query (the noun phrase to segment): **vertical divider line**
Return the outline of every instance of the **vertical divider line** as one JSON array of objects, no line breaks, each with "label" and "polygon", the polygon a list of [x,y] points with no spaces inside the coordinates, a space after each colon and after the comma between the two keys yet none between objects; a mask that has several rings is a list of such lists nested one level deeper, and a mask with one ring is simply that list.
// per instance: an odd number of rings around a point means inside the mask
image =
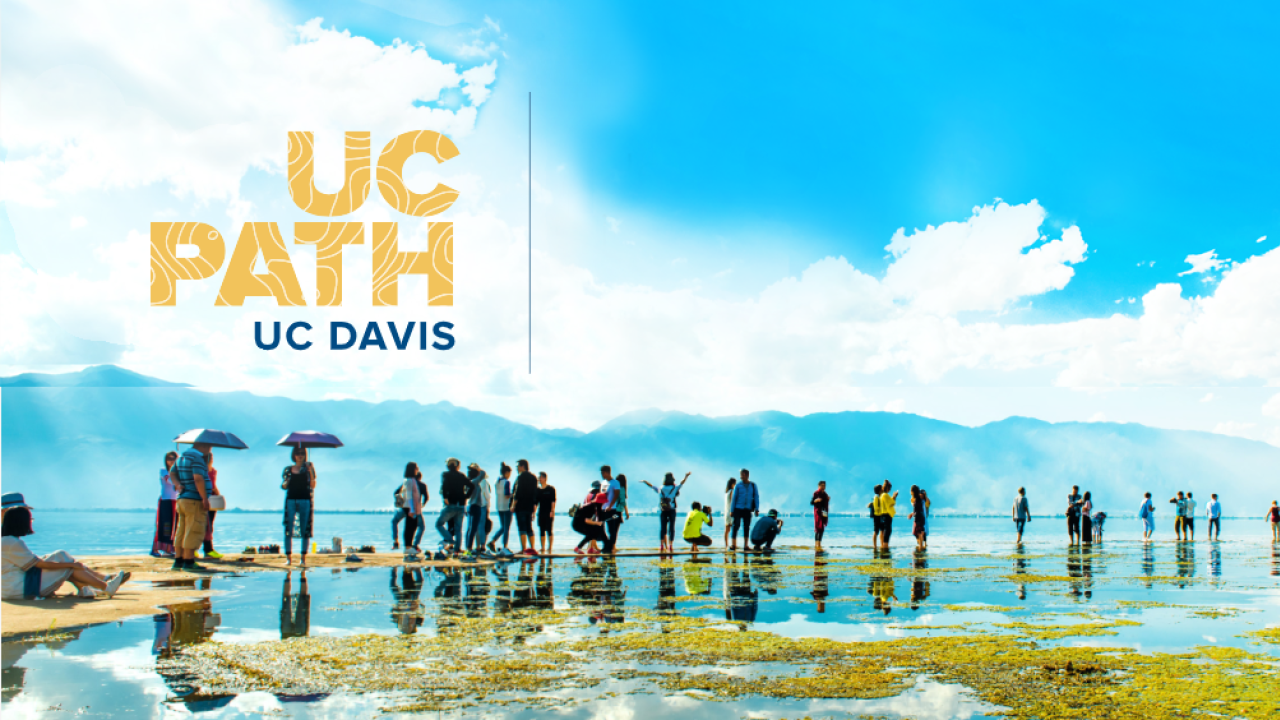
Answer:
[{"label": "vertical divider line", "polygon": [[528,373],[532,375],[532,155],[532,94],[529,90],[528,97],[528,191],[528,320]]}]

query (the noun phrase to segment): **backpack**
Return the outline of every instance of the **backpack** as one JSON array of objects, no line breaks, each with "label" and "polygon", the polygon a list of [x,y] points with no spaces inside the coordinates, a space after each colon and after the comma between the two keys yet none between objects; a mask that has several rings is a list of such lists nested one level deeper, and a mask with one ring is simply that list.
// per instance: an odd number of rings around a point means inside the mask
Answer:
[{"label": "backpack", "polygon": [[568,516],[573,519],[581,509],[581,504],[574,504],[568,511]]},{"label": "backpack", "polygon": [[404,509],[406,500],[405,495],[405,488],[403,484],[401,484],[394,493],[394,507],[397,509]]},{"label": "backpack", "polygon": [[664,485],[659,491],[660,511],[673,511],[677,509],[677,505],[676,498],[678,497],[679,489],[676,485]]}]

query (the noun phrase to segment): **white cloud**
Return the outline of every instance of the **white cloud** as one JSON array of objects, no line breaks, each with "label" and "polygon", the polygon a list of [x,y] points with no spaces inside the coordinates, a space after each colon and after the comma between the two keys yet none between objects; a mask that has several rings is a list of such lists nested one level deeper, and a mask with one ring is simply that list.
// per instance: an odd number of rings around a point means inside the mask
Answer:
[{"label": "white cloud", "polygon": [[1256,423],[1252,423],[1232,421],[1224,421],[1217,424],[1213,431],[1214,433],[1245,438],[1255,438],[1258,426]]},{"label": "white cloud", "polygon": [[1269,417],[1280,419],[1280,393],[1276,393],[1261,408],[1262,414]]},{"label": "white cloud", "polygon": [[611,232],[615,233],[615,234],[620,232],[621,222],[617,219],[613,217],[606,217],[605,219],[609,227]]},{"label": "white cloud", "polygon": [[87,219],[81,216],[75,216],[70,219],[69,225],[71,229],[78,229],[83,227],[87,225]]},{"label": "white cloud", "polygon": [[902,413],[906,411],[906,404],[904,399],[895,399],[885,403],[884,410],[885,412],[896,413]]},{"label": "white cloud", "polygon": [[1214,401],[1214,393],[1210,392],[1201,398],[1200,402],[1205,403]]},{"label": "white cloud", "polygon": [[1089,418],[1088,422],[1096,423],[1105,422],[1107,421],[1107,415],[1103,412],[1100,411],[1095,413]]},{"label": "white cloud", "polygon": [[1043,242],[1040,229],[1047,214],[1035,200],[1023,205],[998,204],[975,208],[972,217],[963,222],[950,222],[908,235],[900,228],[887,247],[894,259],[886,274],[883,285],[896,299],[905,299],[915,308],[943,316],[968,311],[1000,311],[1015,300],[1063,288],[1075,273],[1071,265],[1084,261],[1087,248],[1077,227],[1064,228],[1059,239]]},{"label": "white cloud", "polygon": [[1191,269],[1179,273],[1179,276],[1209,272],[1216,270],[1224,266],[1228,261],[1217,258],[1215,249],[1210,251],[1196,255],[1188,255],[1184,261],[1191,265]]},{"label": "white cloud", "polygon": [[1262,243],[1266,241],[1268,236],[1264,235],[1257,239],[1256,243]]}]

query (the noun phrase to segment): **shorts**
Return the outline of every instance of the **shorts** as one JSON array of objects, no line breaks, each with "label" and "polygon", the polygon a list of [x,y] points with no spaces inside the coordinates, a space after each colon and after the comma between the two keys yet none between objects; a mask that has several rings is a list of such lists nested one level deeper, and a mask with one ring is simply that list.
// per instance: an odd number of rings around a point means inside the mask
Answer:
[{"label": "shorts", "polygon": [[1016,519],[1014,520],[1017,532],[1019,535],[1023,534],[1026,523],[1026,519]]},{"label": "shorts", "polygon": [[1148,516],[1143,518],[1144,528],[1146,532],[1154,532],[1155,526],[1154,520],[1152,516]]},{"label": "shorts", "polygon": [[538,514],[537,519],[537,523],[540,535],[544,536],[553,534],[554,520],[554,516],[547,514]]},{"label": "shorts", "polygon": [[179,549],[193,551],[201,547],[203,543],[208,519],[208,514],[199,500],[179,499],[177,503],[178,519],[174,542],[175,547]]},{"label": "shorts", "polygon": [[536,512],[534,507],[525,508],[521,507],[516,507],[515,512],[517,524],[518,534],[523,535],[533,536],[533,516]]},{"label": "shorts", "polygon": [[1184,530],[1189,531],[1194,531],[1194,518],[1190,517],[1185,517],[1187,518],[1183,518],[1183,526]]},{"label": "shorts", "polygon": [[892,532],[893,516],[889,515],[881,515],[876,518],[880,524],[879,530],[881,535],[881,542],[887,544]]},{"label": "shorts", "polygon": [[684,540],[692,545],[701,546],[709,546],[713,543],[710,538],[702,534],[701,536],[694,538],[685,537]]}]

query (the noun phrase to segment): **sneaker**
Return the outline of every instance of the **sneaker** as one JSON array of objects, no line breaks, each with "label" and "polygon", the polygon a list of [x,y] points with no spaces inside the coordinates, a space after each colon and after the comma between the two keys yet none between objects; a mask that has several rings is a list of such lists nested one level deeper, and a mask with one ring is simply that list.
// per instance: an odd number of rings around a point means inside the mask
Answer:
[{"label": "sneaker", "polygon": [[176,572],[183,572],[186,568],[184,562],[180,560],[176,560],[170,568],[171,571]]},{"label": "sneaker", "polygon": [[461,563],[473,564],[477,562],[476,556],[470,553],[465,553],[458,558]]},{"label": "sneaker", "polygon": [[437,562],[445,562],[449,560],[449,556],[441,551],[437,551],[432,557],[433,560]]},{"label": "sneaker", "polygon": [[600,551],[599,550],[594,548],[590,548],[587,552],[588,555],[599,555]]},{"label": "sneaker", "polygon": [[582,555],[585,553],[584,552],[581,547],[575,547],[574,551],[576,555]]},{"label": "sneaker", "polygon": [[192,561],[190,565],[187,565],[185,569],[187,572],[200,573],[212,573],[216,572],[214,569],[199,565]]},{"label": "sneaker", "polygon": [[346,558],[346,562],[359,563],[365,562],[354,552],[349,554]]},{"label": "sneaker", "polygon": [[[118,573],[108,580],[105,592],[108,597],[112,597],[118,591],[122,584],[131,577],[131,573]],[[93,588],[85,588],[91,590]]]},{"label": "sneaker", "polygon": [[523,555],[534,557],[538,556],[539,554],[534,548],[529,548],[524,551]]},{"label": "sneaker", "polygon": [[80,588],[76,594],[78,597],[87,598],[93,598],[97,596],[99,592],[94,588],[89,586],[85,586]]},{"label": "sneaker", "polygon": [[223,555],[215,550],[211,550],[204,553],[204,557],[207,559],[212,559],[216,560],[221,559]]}]

